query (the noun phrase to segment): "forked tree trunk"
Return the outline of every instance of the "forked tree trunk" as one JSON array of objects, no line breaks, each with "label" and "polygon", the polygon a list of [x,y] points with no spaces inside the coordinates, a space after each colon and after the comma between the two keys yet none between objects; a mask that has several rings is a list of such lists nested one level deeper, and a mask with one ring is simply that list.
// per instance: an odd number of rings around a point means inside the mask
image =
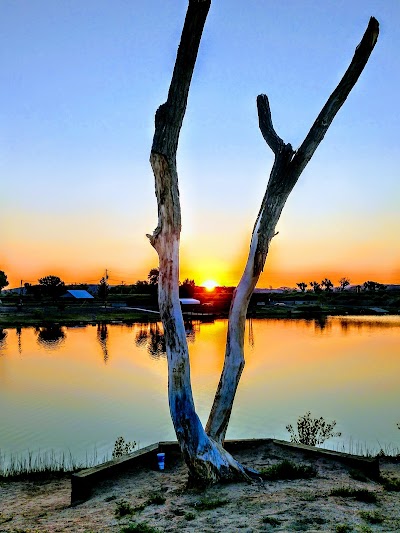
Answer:
[{"label": "forked tree trunk", "polygon": [[189,355],[179,298],[179,253],[181,222],[176,156],[180,131],[186,108],[191,79],[206,18],[212,0],[189,0],[189,3],[167,100],[155,113],[155,131],[150,159],[155,179],[155,186],[158,205],[158,225],[153,234],[148,236],[159,256],[159,306],[165,334],[168,365],[168,386],[170,411],[177,437],[192,479],[197,482],[208,483],[220,480],[249,479],[253,473],[244,468],[222,448],[244,360],[243,354],[245,319],[249,301],[264,266],[270,241],[275,234],[275,228],[286,200],[302,171],[320,143],[333,119],[360,75],[376,42],[378,34],[378,22],[372,18],[352,61],[342,80],[324,107],[299,150],[295,152],[290,145],[283,142],[273,129],[268,99],[264,94],[257,98],[260,127],[264,138],[275,154],[275,159],[265,195],[253,231],[248,260],[241,280],[234,294],[230,310],[225,363],[206,429],[202,426],[194,407],[190,376]]}]

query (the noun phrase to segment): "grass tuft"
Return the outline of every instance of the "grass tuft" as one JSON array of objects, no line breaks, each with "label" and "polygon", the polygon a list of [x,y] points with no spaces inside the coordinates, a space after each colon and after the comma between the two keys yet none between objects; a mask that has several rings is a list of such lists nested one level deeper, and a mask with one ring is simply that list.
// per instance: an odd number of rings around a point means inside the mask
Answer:
[{"label": "grass tuft", "polygon": [[116,508],[114,513],[116,518],[120,519],[121,518],[128,515],[132,515],[135,513],[135,509],[125,500],[121,500],[117,502],[116,503]]},{"label": "grass tuft", "polygon": [[121,533],[161,533],[161,531],[160,530],[156,528],[151,526],[144,522],[140,523],[133,523],[126,526],[121,529]]},{"label": "grass tuft", "polygon": [[376,494],[366,489],[355,489],[350,487],[346,487],[342,486],[344,487],[339,487],[331,490],[330,495],[342,497],[347,498],[353,498],[358,501],[369,503],[377,503],[377,498]]},{"label": "grass tuft", "polygon": [[147,500],[147,505],[155,504],[156,505],[161,505],[165,503],[166,499],[165,495],[160,491],[150,492],[148,499]]},{"label": "grass tuft", "polygon": [[361,518],[371,524],[382,524],[385,519],[382,515],[382,514],[377,511],[362,511],[359,513]]},{"label": "grass tuft", "polygon": [[199,511],[210,510],[220,507],[228,503],[228,501],[224,499],[215,498],[215,499],[204,497],[203,498],[195,502],[193,505],[194,508]]},{"label": "grass tuft", "polygon": [[383,486],[385,490],[390,491],[396,492],[400,492],[400,478],[392,477],[381,476],[380,478],[380,482]]},{"label": "grass tuft", "polygon": [[263,478],[267,480],[282,480],[286,479],[290,480],[299,479],[309,479],[317,475],[317,470],[315,467],[303,464],[296,465],[296,464],[288,460],[284,460],[279,463],[263,469],[260,472]]},{"label": "grass tuft", "polygon": [[349,533],[354,530],[353,529],[352,527],[346,524],[338,524],[335,529],[335,533]]},{"label": "grass tuft", "polygon": [[270,516],[266,516],[262,518],[262,523],[267,524],[273,526],[273,527],[278,526],[281,524],[281,521],[278,519],[274,517]]}]

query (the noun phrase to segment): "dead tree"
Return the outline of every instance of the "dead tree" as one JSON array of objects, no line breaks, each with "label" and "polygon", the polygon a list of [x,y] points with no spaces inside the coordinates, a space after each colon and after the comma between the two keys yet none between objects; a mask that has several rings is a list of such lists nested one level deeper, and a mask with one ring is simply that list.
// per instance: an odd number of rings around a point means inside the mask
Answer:
[{"label": "dead tree", "polygon": [[273,127],[267,95],[258,95],[257,102],[260,130],[266,142],[274,153],[275,157],[266,191],[252,232],[249,255],[242,277],[234,293],[230,311],[224,366],[207,425],[203,428],[194,407],[190,376],[189,355],[179,298],[179,256],[181,217],[176,160],[179,135],[185,113],[191,80],[203,30],[211,0],[189,0],[188,7],[167,100],[158,109],[155,116],[155,130],[150,159],[155,179],[155,187],[158,206],[158,226],[149,238],[159,257],[159,306],[165,334],[168,365],[168,386],[170,411],[179,444],[188,467],[190,478],[196,482],[209,483],[221,480],[247,479],[253,474],[237,462],[223,447],[235,395],[244,364],[244,335],[246,314],[251,295],[264,267],[270,243],[275,234],[275,228],[286,201],[297,180],[322,140],[332,121],[360,76],[377,41],[380,26],[375,18],[371,18],[364,35],[344,76],[324,106],[299,149],[295,150],[280,138]]}]

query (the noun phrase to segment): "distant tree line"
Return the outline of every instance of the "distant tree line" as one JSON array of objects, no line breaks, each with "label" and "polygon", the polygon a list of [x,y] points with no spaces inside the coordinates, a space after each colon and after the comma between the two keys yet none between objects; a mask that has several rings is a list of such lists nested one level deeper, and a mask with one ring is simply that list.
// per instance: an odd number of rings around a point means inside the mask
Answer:
[{"label": "distant tree line", "polygon": [[[308,285],[306,282],[300,282],[296,283],[297,287],[299,288],[302,293],[306,292],[307,287],[310,286],[309,291],[319,293],[323,291],[328,292],[333,292],[335,287],[331,280],[326,278],[319,282],[315,281],[310,281]],[[387,286],[374,281],[367,281],[360,285],[356,285],[354,289],[358,292],[364,291],[369,292],[383,291],[386,290]],[[343,292],[350,284],[350,279],[346,277],[342,277],[339,281],[338,290]]]}]

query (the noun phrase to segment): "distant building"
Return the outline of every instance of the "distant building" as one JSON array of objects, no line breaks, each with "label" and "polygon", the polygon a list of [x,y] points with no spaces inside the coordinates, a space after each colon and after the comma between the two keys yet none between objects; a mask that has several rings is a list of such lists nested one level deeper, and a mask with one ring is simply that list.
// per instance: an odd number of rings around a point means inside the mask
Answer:
[{"label": "distant building", "polygon": [[88,291],[84,290],[68,290],[65,294],[61,296],[61,298],[70,299],[77,299],[79,300],[92,299],[94,298]]}]

